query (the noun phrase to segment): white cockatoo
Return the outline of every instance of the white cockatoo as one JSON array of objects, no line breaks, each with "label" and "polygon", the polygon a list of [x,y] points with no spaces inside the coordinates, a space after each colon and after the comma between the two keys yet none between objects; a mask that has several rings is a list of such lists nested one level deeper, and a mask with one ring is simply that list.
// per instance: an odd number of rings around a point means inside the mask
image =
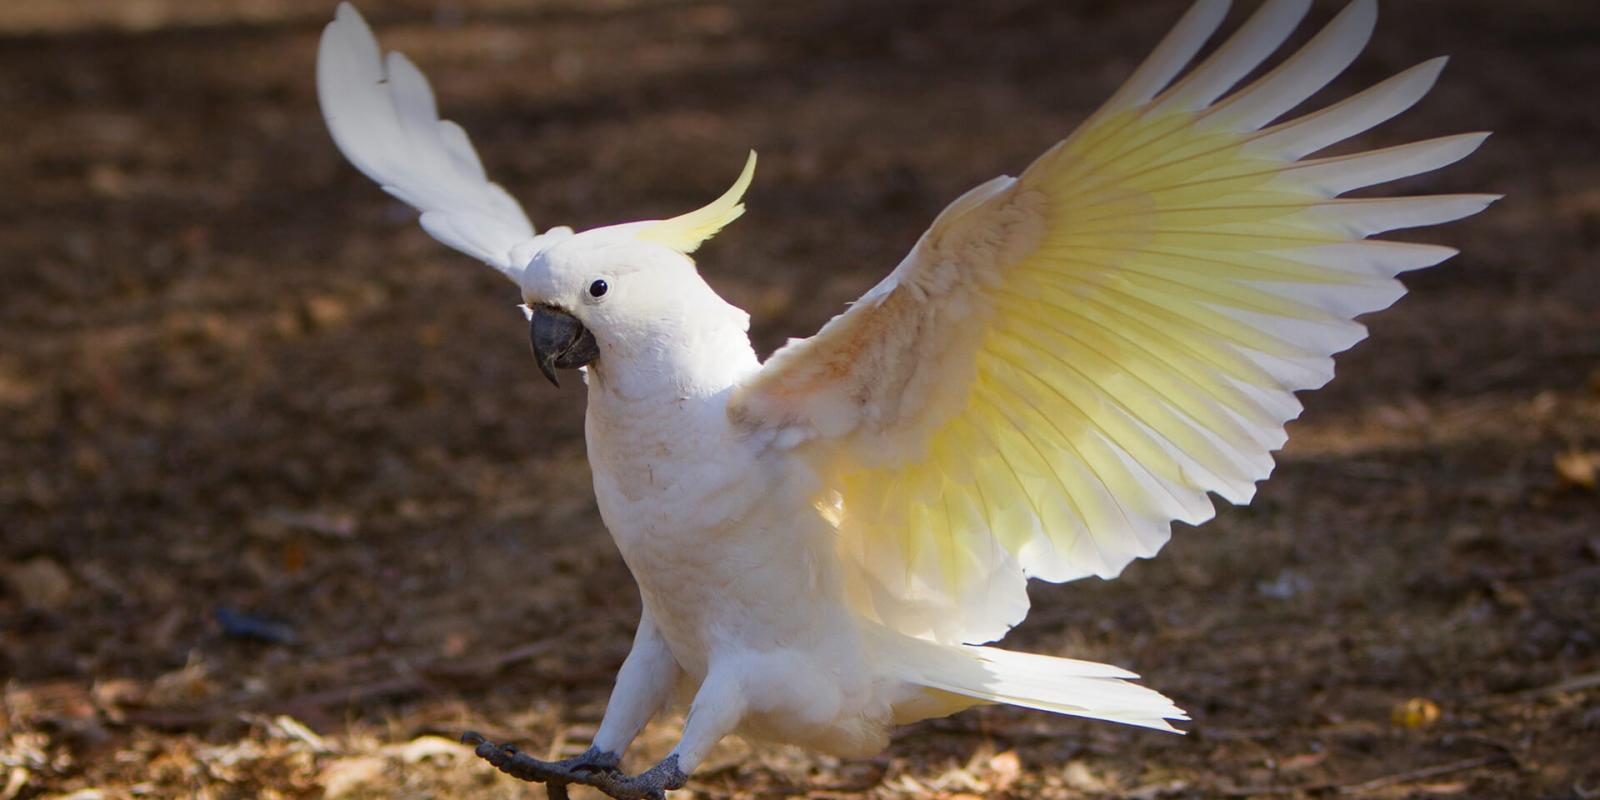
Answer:
[{"label": "white cockatoo", "polygon": [[[1247,504],[1302,407],[1295,395],[1332,379],[1333,356],[1366,336],[1356,316],[1388,307],[1406,291],[1396,274],[1437,264],[1456,252],[1440,246],[1365,239],[1372,234],[1465,218],[1497,199],[1488,194],[1339,198],[1350,191],[1438,169],[1470,154],[1487,134],[1463,134],[1340,156],[1308,157],[1405,111],[1432,87],[1446,60],[1424,62],[1328,108],[1279,121],[1353,62],[1375,26],[1375,2],[1355,0],[1297,52],[1247,86],[1233,88],[1281,46],[1307,12],[1310,0],[1269,0],[1209,56],[1184,72],[1226,15],[1227,0],[1199,0],[1104,106],[1020,173],[979,184],[946,207],[893,272],[820,330],[760,361],[747,336],[748,315],[717,296],[689,254],[741,213],[755,155],[726,195],[681,217],[538,234],[515,200],[488,178],[462,128],[439,119],[427,79],[400,53],[381,54],[367,23],[346,3],[322,37],[317,78],[322,109],[337,146],[358,169],[418,211],[428,233],[500,270],[520,288],[539,370],[582,369],[587,387],[586,438],[600,513],[641,590],[643,614],[590,752],[550,763],[480,739],[479,755],[523,779],[593,785],[618,798],[658,797],[686,780],[716,741],[733,732],[849,756],[882,749],[894,725],[991,702],[1172,731],[1185,712],[1120,667],[986,647],[1027,615],[1026,581],[1110,577],[1163,547],[1173,520],[1197,525],[1215,514],[1210,494]],[[693,696],[679,744],[653,769],[628,777],[617,765],[641,727],[676,695]]]}]

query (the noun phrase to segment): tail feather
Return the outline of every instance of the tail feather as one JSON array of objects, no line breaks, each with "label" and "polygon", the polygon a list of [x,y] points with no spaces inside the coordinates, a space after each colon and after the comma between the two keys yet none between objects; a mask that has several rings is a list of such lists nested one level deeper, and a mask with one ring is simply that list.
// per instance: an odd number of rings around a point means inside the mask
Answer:
[{"label": "tail feather", "polygon": [[[969,645],[948,645],[892,633],[884,651],[896,676],[912,684],[940,693],[983,702],[1000,703],[1183,734],[1168,721],[1185,721],[1189,717],[1167,697],[1129,681],[1138,675],[1112,665]],[[946,713],[974,703],[957,702],[934,705],[915,703],[917,709],[940,709],[933,713]]]}]

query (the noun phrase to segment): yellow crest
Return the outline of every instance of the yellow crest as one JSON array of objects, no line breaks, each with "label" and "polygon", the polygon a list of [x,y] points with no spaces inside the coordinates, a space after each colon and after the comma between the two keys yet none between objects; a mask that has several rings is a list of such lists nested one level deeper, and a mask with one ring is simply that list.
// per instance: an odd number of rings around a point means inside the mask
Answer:
[{"label": "yellow crest", "polygon": [[705,241],[744,213],[742,198],[752,180],[757,157],[755,152],[751,151],[743,170],[732,186],[721,196],[702,208],[673,218],[645,225],[637,235],[639,239],[656,242],[684,254],[692,253]]}]

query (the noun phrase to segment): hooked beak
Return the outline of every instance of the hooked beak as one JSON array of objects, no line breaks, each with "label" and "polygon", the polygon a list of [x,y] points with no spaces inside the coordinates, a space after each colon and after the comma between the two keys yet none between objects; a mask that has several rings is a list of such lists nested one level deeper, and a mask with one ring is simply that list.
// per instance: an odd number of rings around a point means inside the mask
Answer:
[{"label": "hooked beak", "polygon": [[553,306],[540,304],[532,307],[530,339],[539,369],[553,385],[559,386],[555,369],[573,369],[587,365],[597,359],[600,354],[595,338],[574,316]]}]

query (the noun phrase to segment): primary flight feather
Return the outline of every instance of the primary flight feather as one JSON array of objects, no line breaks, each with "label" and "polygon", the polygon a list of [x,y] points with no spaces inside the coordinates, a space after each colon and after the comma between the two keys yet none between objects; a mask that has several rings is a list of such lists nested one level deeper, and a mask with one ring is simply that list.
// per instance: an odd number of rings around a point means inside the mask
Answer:
[{"label": "primary flight feather", "polygon": [[[1237,86],[1281,46],[1307,13],[1310,0],[1269,0],[1203,61],[1190,65],[1226,15],[1226,0],[1199,0],[1107,103],[1020,174],[984,182],[947,207],[891,274],[818,332],[759,362],[747,339],[748,317],[712,292],[687,255],[741,213],[755,158],[723,198],[680,217],[537,235],[517,203],[487,178],[464,132],[438,117],[427,81],[403,55],[382,56],[366,23],[345,3],[325,32],[319,57],[318,90],[334,141],[356,167],[416,209],[434,237],[501,270],[521,287],[538,365],[553,382],[559,369],[583,369],[588,383],[587,443],[601,514],[640,587],[644,613],[592,750],[577,759],[548,763],[484,742],[478,752],[519,778],[596,786],[617,798],[652,797],[681,784],[715,742],[732,731],[852,755],[881,749],[892,725],[994,701],[1171,731],[1184,712],[1116,666],[985,648],[1027,615],[1026,579],[1110,578],[1163,546],[1174,520],[1196,525],[1214,515],[1211,494],[1246,504],[1302,407],[1294,395],[1333,378],[1333,356],[1366,336],[1357,316],[1388,307],[1405,292],[1397,273],[1438,264],[1455,252],[1445,247],[1365,239],[1374,233],[1451,221],[1483,210],[1493,194],[1341,198],[1344,193],[1443,167],[1471,153],[1487,134],[1464,134],[1330,158],[1313,155],[1407,110],[1433,86],[1445,59],[1429,60],[1342,101],[1300,117],[1283,118],[1347,67],[1365,46],[1377,18],[1374,1],[1355,0],[1299,50],[1247,85]],[[680,688],[694,697],[680,743],[662,763],[635,777],[617,771],[623,749]]]}]

